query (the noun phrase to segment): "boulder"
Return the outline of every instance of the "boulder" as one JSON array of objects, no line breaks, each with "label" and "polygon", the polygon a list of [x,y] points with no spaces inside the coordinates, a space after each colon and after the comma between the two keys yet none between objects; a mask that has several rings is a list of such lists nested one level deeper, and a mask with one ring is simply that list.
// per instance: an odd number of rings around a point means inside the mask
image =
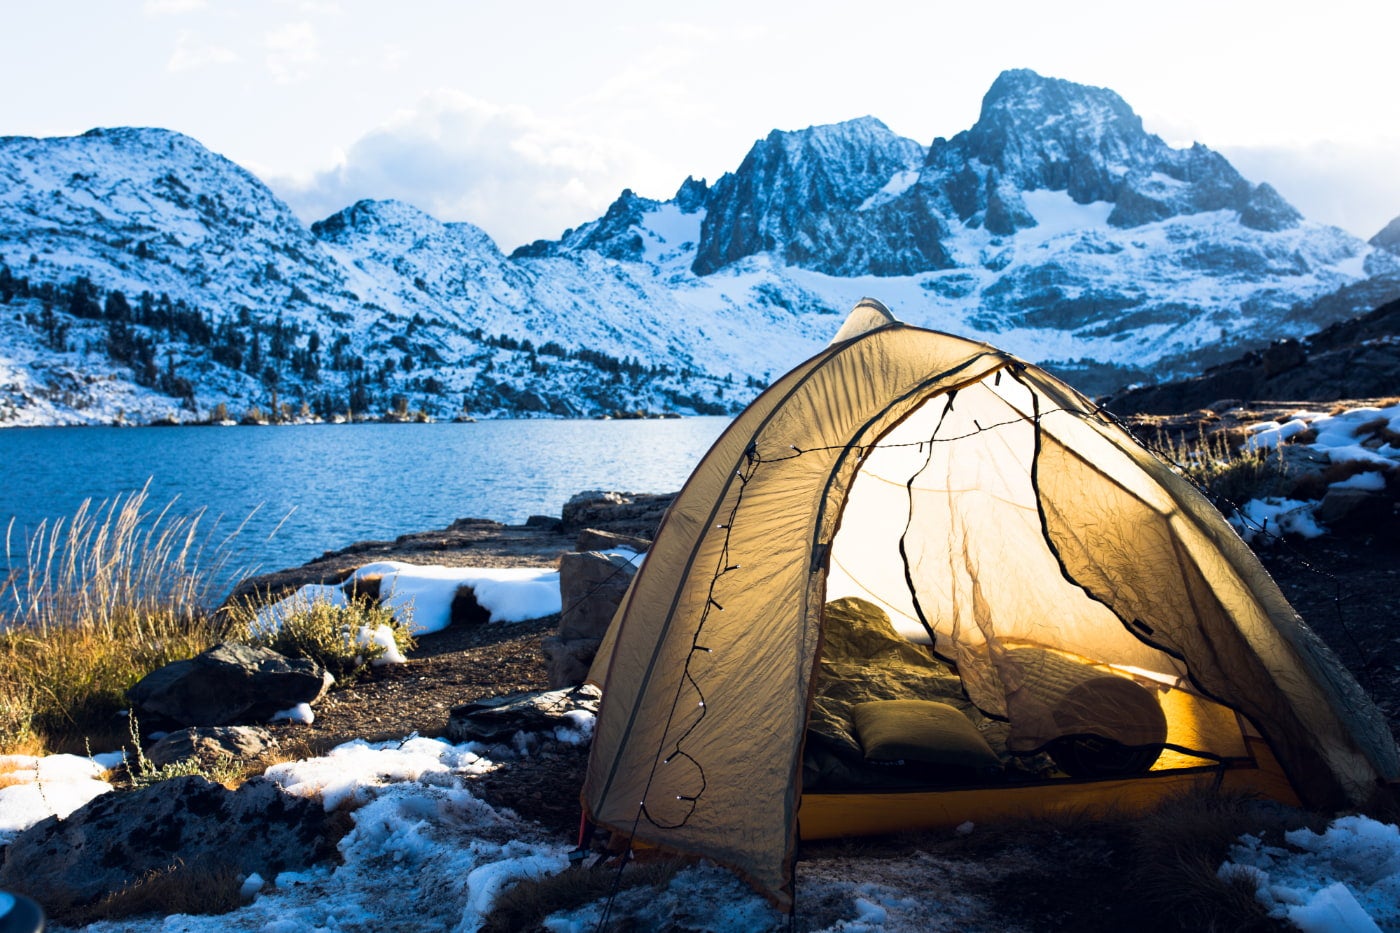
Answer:
[{"label": "boulder", "polygon": [[541,646],[547,670],[547,681],[551,689],[561,689],[582,684],[587,677],[590,668],[601,642],[599,638],[577,638],[565,640],[557,636],[550,636],[543,639]]},{"label": "boulder", "polygon": [[[559,689],[583,683],[601,641],[638,568],[625,557],[590,551],[568,553],[561,556],[560,565],[561,615],[557,634],[543,640],[542,647],[551,689]],[[588,537],[599,542],[620,537],[597,531],[598,538]]]},{"label": "boulder", "polygon": [[1307,362],[1306,350],[1297,339],[1289,338],[1275,341],[1262,351],[1261,358],[1265,378],[1270,378],[1303,365]]},{"label": "boulder", "polygon": [[279,745],[270,731],[260,727],[240,726],[216,726],[212,727],[191,727],[167,734],[145,752],[146,759],[159,768],[195,757],[204,767],[209,767],[223,757],[246,761],[256,759]]},{"label": "boulder", "polygon": [[302,703],[314,703],[322,697],[333,681],[329,673],[310,660],[288,658],[269,649],[234,643],[221,643],[188,660],[174,662],[150,673],[127,692],[137,714],[185,726],[206,726],[268,721],[275,713]]},{"label": "boulder", "polygon": [[1385,490],[1373,490],[1341,486],[1330,486],[1315,511],[1316,519],[1335,532],[1344,532],[1350,534],[1385,534],[1390,537],[1395,529],[1398,507],[1396,498]]},{"label": "boulder", "polygon": [[579,732],[581,717],[575,714],[581,712],[596,716],[602,691],[590,684],[569,689],[527,692],[479,700],[457,706],[450,711],[446,735],[455,742],[477,741],[489,743],[510,742],[517,732],[553,732],[557,727]]},{"label": "boulder", "polygon": [[638,494],[596,490],[577,493],[561,509],[561,531],[574,532],[588,527],[603,528],[623,534],[651,537],[676,494]]},{"label": "boulder", "polygon": [[637,569],[635,565],[625,557],[590,551],[565,553],[560,560],[561,619],[558,634],[561,639],[593,638],[597,639],[603,636]]},{"label": "boulder", "polygon": [[131,793],[105,793],[62,819],[52,816],[18,835],[6,850],[0,872],[0,888],[20,891],[36,899],[52,913],[61,914],[91,903],[134,883],[148,873],[167,870],[177,862],[192,867],[231,867],[244,874],[255,872],[270,878],[282,871],[301,869],[334,855],[340,821],[317,800],[290,796],[272,782],[256,777],[233,792],[200,776],[171,779]]}]

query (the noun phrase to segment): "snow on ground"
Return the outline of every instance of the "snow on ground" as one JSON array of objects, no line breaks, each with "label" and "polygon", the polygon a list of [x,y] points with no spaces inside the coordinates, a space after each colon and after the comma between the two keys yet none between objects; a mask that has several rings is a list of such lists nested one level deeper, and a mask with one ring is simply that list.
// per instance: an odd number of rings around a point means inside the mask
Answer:
[{"label": "snow on ground", "polygon": [[[89,933],[281,933],[377,929],[477,931],[501,891],[520,880],[567,871],[570,840],[554,837],[508,810],[497,810],[471,793],[469,780],[524,752],[410,736],[403,741],[345,743],[321,757],[275,765],[266,774],[293,795],[320,800],[327,810],[348,810],[355,827],[338,844],[342,863],[244,880],[245,907],[225,915],[132,918],[89,925]],[[800,924],[815,933],[915,933],[919,931],[1014,931],[994,903],[969,891],[999,889],[1020,871],[1013,851],[994,861],[965,861],[916,851],[888,859],[822,855],[799,862],[797,891]],[[1400,828],[1358,816],[1339,817],[1322,835],[1303,830],[1286,834],[1286,850],[1245,835],[1233,849],[1220,875],[1254,882],[1264,907],[1307,933],[1371,930],[1400,933]],[[623,889],[610,909],[604,900],[551,915],[544,926],[553,933],[587,933],[605,910],[639,929],[670,929],[727,933],[779,933],[788,921],[730,872],[703,863],[680,870],[662,889],[646,885]],[[103,765],[71,755],[19,762],[45,775],[44,792],[52,804],[101,773]]]},{"label": "snow on ground", "polygon": [[[1385,488],[1385,476],[1400,468],[1400,449],[1392,440],[1400,433],[1400,404],[1382,407],[1365,406],[1332,414],[1308,410],[1294,412],[1282,421],[1264,421],[1247,426],[1246,449],[1268,451],[1287,443],[1291,446],[1307,448],[1326,457],[1331,464],[1350,464],[1360,472],[1330,484],[1329,490],[1361,490],[1377,492]],[[1266,497],[1245,502],[1231,521],[1246,540],[1251,542],[1261,534],[1315,537],[1325,533],[1325,528],[1316,518],[1316,509],[1322,500],[1298,500],[1279,497]],[[1309,442],[1293,440],[1312,431],[1315,438]]]},{"label": "snow on ground", "polygon": [[113,789],[112,785],[103,779],[104,773],[122,759],[121,753],[90,758],[67,754],[39,757],[24,755],[0,756],[0,847],[6,845],[20,832],[50,815],[64,817],[96,797]]},{"label": "snow on ground", "polygon": [[1257,886],[1257,897],[1275,919],[1287,920],[1306,933],[1365,933],[1369,931],[1400,933],[1400,827],[1359,816],[1336,818],[1321,835],[1305,828],[1284,834],[1288,849],[1264,845],[1257,836],[1245,836],[1231,849],[1230,858],[1218,871],[1222,879],[1245,879]]},{"label": "snow on ground", "polygon": [[[559,571],[536,568],[465,568],[383,561],[360,566],[351,579],[356,581],[379,576],[380,604],[392,610],[399,621],[410,626],[416,635],[444,630],[451,623],[451,607],[459,589],[469,586],[478,605],[489,613],[489,621],[513,623],[544,617],[561,611]],[[301,587],[295,594],[259,610],[256,623],[262,629],[275,629],[287,615],[320,600],[342,607],[348,602],[343,587],[312,584]],[[361,642],[371,641],[386,645],[385,664],[404,660],[393,648],[392,635],[382,628],[374,633],[361,629]],[[603,554],[620,556],[639,566],[644,555],[619,547]]]},{"label": "snow on ground", "polygon": [[[412,736],[398,742],[348,742],[317,758],[274,765],[266,775],[289,792],[350,813],[355,826],[339,845],[342,863],[244,881],[246,906],[228,915],[137,918],[93,924],[91,933],[282,933],[376,929],[477,931],[501,891],[517,881],[565,871],[570,843],[506,810],[497,810],[470,793],[469,780],[537,749],[541,738],[584,745],[592,733],[592,715],[580,712],[546,736],[518,735],[509,746],[458,745]],[[1400,933],[1400,829],[1361,817],[1342,817],[1320,835],[1303,830],[1287,835],[1287,850],[1246,835],[1234,848],[1220,873],[1253,881],[1266,908],[1308,933],[1372,930]],[[894,858],[815,857],[799,863],[798,907],[803,929],[826,933],[1008,930],[994,903],[967,891],[997,889],[1018,870],[1013,858],[966,862],[917,851]],[[550,916],[545,925],[553,933],[592,931],[606,908],[614,920],[628,916],[635,927],[731,933],[786,930],[788,920],[728,871],[702,864],[681,870],[661,889],[646,885],[624,889],[610,908],[601,901]],[[388,562],[361,567],[360,574],[382,574],[418,624],[445,626],[452,593],[467,581],[495,620],[539,617],[559,610],[557,573],[416,567]],[[91,759],[70,755],[0,757],[0,845],[50,815],[64,816],[113,787],[101,777],[122,758],[116,753]],[[1345,446],[1355,443],[1354,433],[1336,429]],[[342,595],[337,587],[303,597]],[[1375,414],[1343,423],[1375,423]],[[1386,416],[1400,424],[1400,405]]]},{"label": "snow on ground", "polygon": [[[570,841],[552,836],[508,810],[497,810],[470,793],[467,779],[500,766],[480,744],[453,745],[441,740],[411,737],[401,742],[349,742],[321,757],[275,765],[266,774],[291,794],[320,800],[327,810],[348,810],[355,826],[338,844],[342,862],[265,878],[252,874],[244,881],[245,907],[225,915],[130,918],[90,924],[88,933],[196,933],[391,930],[476,932],[502,890],[522,879],[537,878],[567,870]],[[873,860],[822,858],[802,862],[798,877],[799,908],[805,929],[830,933],[1004,930],[992,905],[959,891],[960,880],[984,869],[917,853],[899,858]],[[624,889],[611,908],[612,918],[631,917],[636,928],[743,933],[786,930],[788,920],[731,873],[704,863],[680,870],[662,890],[646,885]],[[557,933],[591,932],[606,904],[601,901],[549,917],[546,928]],[[495,757],[511,757],[512,751],[498,747],[488,751]],[[54,764],[55,776],[69,765]]]},{"label": "snow on ground", "polygon": [[566,868],[569,845],[507,811],[496,810],[468,791],[463,778],[495,767],[479,745],[452,745],[444,741],[412,737],[402,742],[348,742],[323,757],[276,765],[267,776],[298,796],[320,799],[328,810],[349,809],[355,827],[339,842],[342,865],[321,865],[302,872],[284,872],[271,879],[249,878],[244,887],[253,898],[244,908],[226,915],[132,918],[86,926],[93,933],[225,933],[232,930],[290,933],[376,929],[407,931],[476,931],[502,888],[520,879],[557,872]]}]

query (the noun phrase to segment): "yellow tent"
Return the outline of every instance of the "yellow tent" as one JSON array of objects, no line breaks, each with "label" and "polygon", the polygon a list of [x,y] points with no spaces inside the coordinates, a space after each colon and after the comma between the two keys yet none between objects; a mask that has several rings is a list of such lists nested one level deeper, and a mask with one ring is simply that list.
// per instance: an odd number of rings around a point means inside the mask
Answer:
[{"label": "yellow tent", "polygon": [[796,840],[1072,809],[1138,808],[1192,783],[1217,783],[1327,808],[1361,805],[1400,774],[1400,757],[1380,714],[1333,655],[1304,625],[1247,547],[1206,499],[1083,397],[1037,367],[983,344],[900,324],[875,300],[858,304],[830,346],[775,382],[722,434],[673,503],[598,655],[591,677],[605,688],[583,793],[591,819],[642,843],[708,857],[735,869],[782,906],[790,906]]}]

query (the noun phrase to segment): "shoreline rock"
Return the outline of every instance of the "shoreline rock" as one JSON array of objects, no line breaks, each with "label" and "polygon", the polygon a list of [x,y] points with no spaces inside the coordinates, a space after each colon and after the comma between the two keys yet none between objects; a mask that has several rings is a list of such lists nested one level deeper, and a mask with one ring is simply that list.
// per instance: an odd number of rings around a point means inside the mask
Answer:
[{"label": "shoreline rock", "polygon": [[391,541],[360,541],[326,553],[304,564],[244,579],[235,586],[220,608],[274,601],[307,584],[340,584],[359,567],[369,563],[390,560],[447,566],[514,567],[555,567],[563,554],[582,549],[597,549],[600,538],[584,546],[578,538],[584,531],[607,532],[615,546],[632,547],[639,541],[650,541],[676,494],[646,494],[593,490],[573,495],[559,519],[535,515],[523,525],[508,525],[486,518],[459,518],[446,528],[403,535]]}]

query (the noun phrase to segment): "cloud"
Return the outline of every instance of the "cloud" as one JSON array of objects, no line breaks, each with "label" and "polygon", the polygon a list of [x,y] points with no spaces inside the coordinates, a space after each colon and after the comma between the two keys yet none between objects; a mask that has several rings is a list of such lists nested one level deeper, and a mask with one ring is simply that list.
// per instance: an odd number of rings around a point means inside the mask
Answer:
[{"label": "cloud", "polygon": [[181,14],[192,12],[206,7],[206,0],[145,0],[142,7],[143,13],[147,15],[158,15]]},{"label": "cloud", "polygon": [[177,36],[176,47],[167,63],[167,70],[173,72],[189,71],[211,65],[228,64],[239,61],[239,56],[233,51],[227,48],[210,44],[202,44],[197,36],[189,30],[182,30]]},{"label": "cloud", "polygon": [[567,228],[597,217],[638,172],[641,154],[629,146],[557,127],[522,109],[502,107],[454,92],[439,92],[422,101],[419,106],[359,139],[346,151],[340,164],[308,180],[272,179],[269,184],[307,221],[321,219],[363,198],[403,200],[444,221],[468,221],[486,230],[506,250],[538,238],[556,238]]},{"label": "cloud", "polygon": [[312,68],[320,59],[320,42],[314,27],[307,21],[284,24],[266,34],[263,44],[266,55],[266,64],[273,80],[281,85],[305,80],[310,75]]}]

